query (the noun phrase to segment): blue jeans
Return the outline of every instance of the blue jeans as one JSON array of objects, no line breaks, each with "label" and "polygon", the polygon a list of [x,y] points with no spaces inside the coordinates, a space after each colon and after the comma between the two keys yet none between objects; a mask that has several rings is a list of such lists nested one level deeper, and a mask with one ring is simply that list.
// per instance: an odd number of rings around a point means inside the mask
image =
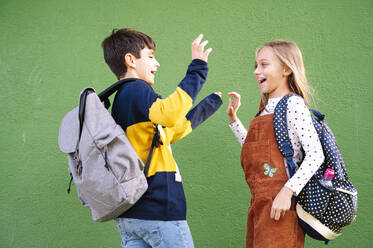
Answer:
[{"label": "blue jeans", "polygon": [[116,218],[116,224],[122,238],[122,247],[127,248],[194,248],[194,246],[190,230],[186,220],[182,221],[171,221],[145,220],[125,218]]}]

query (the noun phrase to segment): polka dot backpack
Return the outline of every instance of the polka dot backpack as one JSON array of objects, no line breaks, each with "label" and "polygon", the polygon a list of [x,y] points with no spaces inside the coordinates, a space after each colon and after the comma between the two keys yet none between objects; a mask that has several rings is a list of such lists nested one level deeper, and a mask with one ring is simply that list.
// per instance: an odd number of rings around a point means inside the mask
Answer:
[{"label": "polka dot backpack", "polygon": [[[355,220],[357,209],[357,191],[349,180],[343,159],[335,138],[327,123],[324,120],[326,117],[319,112],[311,109],[313,124],[319,137],[323,150],[325,158],[323,163],[296,198],[297,203],[296,208],[299,222],[306,234],[315,239],[325,241],[326,245],[330,241],[341,235],[343,227],[350,224]],[[276,139],[280,150],[284,156],[289,169],[290,176],[294,175],[295,171],[295,165],[293,161],[293,150],[288,133],[286,116],[287,110],[287,101],[292,95],[287,95],[280,100],[274,111],[274,127]],[[325,184],[326,171],[334,171],[334,177],[328,179],[329,186]]]}]

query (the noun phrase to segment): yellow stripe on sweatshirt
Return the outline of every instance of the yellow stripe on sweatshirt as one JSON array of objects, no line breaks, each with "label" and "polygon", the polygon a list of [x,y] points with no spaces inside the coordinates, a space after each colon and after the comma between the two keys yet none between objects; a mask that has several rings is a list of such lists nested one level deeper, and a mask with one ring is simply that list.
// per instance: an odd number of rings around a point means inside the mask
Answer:
[{"label": "yellow stripe on sweatshirt", "polygon": [[192,106],[193,102],[192,98],[182,89],[178,86],[174,93],[173,93],[168,97],[164,99],[157,99],[152,105],[149,110],[149,120],[155,123],[167,127],[173,127],[179,122],[181,118],[185,117],[189,110]]},{"label": "yellow stripe on sweatshirt", "polygon": [[[150,148],[152,142],[154,131],[154,127],[153,123],[149,122],[141,122],[128,127],[126,131],[126,135],[134,148],[137,154],[143,162],[145,164],[149,154]],[[152,158],[149,169],[148,176],[149,177],[154,175],[158,172],[176,172],[176,164],[172,155],[168,147],[170,144],[170,142],[166,131],[165,134],[165,140],[162,139],[163,143],[159,148],[154,147]]]},{"label": "yellow stripe on sweatshirt", "polygon": [[169,128],[164,128],[165,133],[168,138],[169,138],[169,142],[172,144],[179,140],[185,136],[192,132],[192,128],[191,123],[189,120],[184,117],[173,127]]}]

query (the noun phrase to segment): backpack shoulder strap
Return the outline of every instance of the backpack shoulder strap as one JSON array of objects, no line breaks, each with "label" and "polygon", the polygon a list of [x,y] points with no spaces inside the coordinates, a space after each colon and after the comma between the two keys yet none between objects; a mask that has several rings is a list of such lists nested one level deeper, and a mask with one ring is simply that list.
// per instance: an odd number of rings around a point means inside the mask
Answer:
[{"label": "backpack shoulder strap", "polygon": [[158,147],[161,145],[163,145],[163,143],[160,138],[159,126],[158,124],[154,124],[155,129],[155,133],[153,137],[152,142],[149,153],[147,160],[145,164],[144,173],[146,177],[147,177],[150,165],[150,164],[152,157],[154,147]]},{"label": "backpack shoulder strap", "polygon": [[98,95],[99,99],[103,102],[106,109],[108,109],[111,105],[109,99],[110,96],[115,92],[124,84],[128,82],[136,80],[136,78],[125,78],[127,79],[123,79],[115,83],[100,93]]},{"label": "backpack shoulder strap", "polygon": [[79,106],[79,126],[79,133],[78,144],[79,144],[83,128],[84,118],[85,114],[85,110],[87,95],[92,92],[95,92],[93,88],[85,88],[80,95]]},{"label": "backpack shoulder strap", "polygon": [[[85,88],[80,95],[78,110],[79,124],[79,136],[78,140],[77,145],[79,144],[82,132],[85,114],[87,96],[91,93],[95,93],[95,90],[92,88]],[[124,84],[131,81],[135,80],[133,77],[128,79],[121,80],[106,89],[98,95],[100,101],[104,101],[106,110],[110,107],[110,102],[108,98]],[[152,156],[154,147],[158,147],[163,144],[160,139],[160,135],[157,124],[154,124],[155,129],[155,133],[153,137],[151,146],[149,154],[145,165],[144,172],[145,176],[147,176]],[[69,194],[71,185],[71,180],[70,180],[68,192]],[[109,105],[107,106],[106,100]]]},{"label": "backpack shoulder strap", "polygon": [[[128,79],[123,79],[115,83],[100,93],[98,95],[99,99],[103,102],[106,109],[108,109],[109,108],[111,104],[110,103],[109,98],[114,92],[118,91],[120,87],[126,83],[136,80],[136,78],[126,78]],[[145,176],[147,176],[149,169],[152,156],[154,147],[158,147],[159,145],[163,145],[162,141],[160,141],[160,136],[159,131],[156,124],[154,124],[155,128],[155,134],[154,134],[149,154],[146,161],[144,171]]]},{"label": "backpack shoulder strap", "polygon": [[286,159],[289,170],[290,178],[295,174],[295,164],[293,158],[294,153],[288,133],[287,124],[287,103],[289,98],[296,94],[291,94],[283,97],[278,103],[275,108],[274,113],[273,122],[275,135],[278,146],[280,151]]}]

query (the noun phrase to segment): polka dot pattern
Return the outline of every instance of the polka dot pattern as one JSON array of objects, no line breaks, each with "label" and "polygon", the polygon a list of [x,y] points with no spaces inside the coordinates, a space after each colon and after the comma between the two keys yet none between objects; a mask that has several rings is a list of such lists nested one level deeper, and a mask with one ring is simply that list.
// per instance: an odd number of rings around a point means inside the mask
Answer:
[{"label": "polka dot pattern", "polygon": [[[294,153],[293,154],[293,160],[295,164],[296,170],[295,176],[291,177],[285,185],[295,192],[297,196],[303,188],[317,170],[324,160],[324,157],[321,145],[315,129],[313,125],[311,115],[302,98],[298,96],[289,97],[287,115],[284,119],[287,123],[289,136]],[[230,125],[231,128],[237,139],[242,146],[245,140],[247,134],[246,130],[238,118],[238,120]],[[273,114],[278,102],[283,98],[279,97],[280,98],[270,98],[265,108],[260,115]],[[286,168],[289,176],[290,176],[289,169],[286,162],[284,162]]]},{"label": "polka dot pattern", "polygon": [[247,133],[247,132],[243,125],[239,119],[237,119],[237,121],[229,125],[236,137],[241,146],[242,147],[244,143]]},{"label": "polka dot pattern", "polygon": [[[343,227],[351,223],[355,220],[357,208],[357,191],[349,180],[344,162],[335,138],[332,132],[326,122],[324,122],[324,116],[314,110],[310,110],[315,114],[316,118],[312,116],[312,121],[322,146],[325,159],[319,169],[315,171],[313,176],[298,195],[297,200],[304,210],[319,220],[323,224],[336,233],[341,233]],[[276,137],[280,151],[285,155],[285,151],[287,146],[293,147],[289,139],[288,129],[286,123],[287,104],[288,100],[291,95],[289,95],[280,100],[274,111],[274,126]],[[333,168],[335,175],[332,181],[334,188],[330,190],[321,185],[319,181],[327,168]]]}]

